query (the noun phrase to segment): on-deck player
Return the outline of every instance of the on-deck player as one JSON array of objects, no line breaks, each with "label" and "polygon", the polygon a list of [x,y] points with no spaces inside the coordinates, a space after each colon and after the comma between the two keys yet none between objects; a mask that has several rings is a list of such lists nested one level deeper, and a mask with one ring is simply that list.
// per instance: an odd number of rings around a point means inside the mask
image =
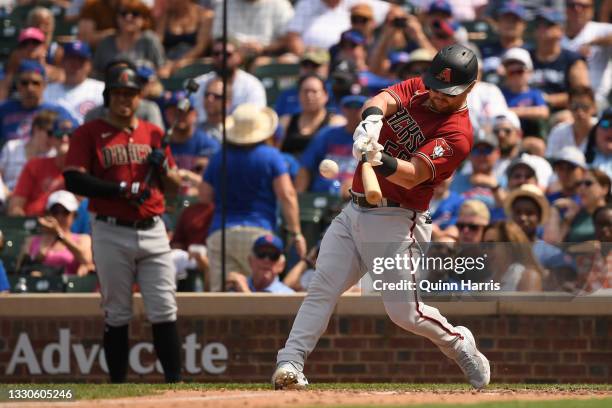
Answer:
[{"label": "on-deck player", "polygon": [[[353,155],[360,160],[363,151],[367,150],[367,159],[374,167],[384,197],[378,205],[371,205],[365,200],[361,174],[361,165],[357,168],[352,187],[352,200],[334,220],[322,240],[315,275],[297,315],[285,347],[278,352],[276,369],[271,380],[276,389],[304,388],[308,383],[303,373],[304,362],[327,327],[333,309],[340,295],[358,281],[373,266],[373,257],[402,255],[419,256],[421,252],[420,243],[430,242],[431,228],[427,210],[435,187],[451,175],[468,155],[472,147],[472,131],[466,103],[467,96],[476,82],[478,63],[473,51],[459,45],[451,45],[440,50],[423,78],[409,79],[384,90],[365,104],[362,113],[362,121],[354,132]],[[388,317],[403,329],[428,338],[447,356],[455,361],[475,388],[481,389],[489,383],[490,369],[488,360],[477,349],[472,333],[465,327],[452,325],[434,308],[421,303],[416,290],[394,295],[383,292],[383,301]],[[393,272],[406,279],[417,280],[414,272],[397,270]]]},{"label": "on-deck player", "polygon": [[[138,282],[143,298],[146,314],[152,325],[154,349],[162,365],[166,382],[180,381],[180,344],[176,324],[175,273],[165,226],[160,216],[164,211],[164,192],[176,191],[181,183],[169,148],[161,149],[163,131],[153,124],[137,119],[135,115],[139,105],[142,85],[135,71],[129,67],[117,66],[107,73],[104,100],[109,109],[106,117],[88,122],[76,130],[71,141],[64,173],[67,189],[77,194],[90,197],[89,210],[96,214],[92,227],[93,253],[100,285],[105,321],[103,345],[111,382],[125,382],[129,358],[128,325],[132,316],[132,288],[134,282]],[[146,176],[150,168],[155,169],[149,181]]]}]

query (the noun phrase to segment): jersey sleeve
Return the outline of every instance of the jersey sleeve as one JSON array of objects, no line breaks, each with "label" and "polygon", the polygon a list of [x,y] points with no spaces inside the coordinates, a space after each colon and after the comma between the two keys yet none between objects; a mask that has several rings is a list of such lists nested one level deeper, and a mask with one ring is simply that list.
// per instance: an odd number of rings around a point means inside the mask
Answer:
[{"label": "jersey sleeve", "polygon": [[420,78],[413,78],[395,84],[384,89],[383,91],[389,93],[396,101],[398,105],[398,110],[402,109],[408,103],[411,98],[420,88],[419,83],[423,84],[422,83]]},{"label": "jersey sleeve", "polygon": [[70,140],[70,146],[66,156],[65,165],[65,170],[74,169],[83,169],[87,172],[91,172],[93,159],[92,155],[94,154],[93,143],[93,135],[89,133],[90,126],[82,126],[77,128]]},{"label": "jersey sleeve", "polygon": [[438,182],[449,178],[453,173],[468,156],[471,148],[467,137],[456,130],[455,132],[450,132],[446,135],[440,135],[440,137],[428,140],[413,153],[413,157],[417,157],[425,162],[432,169],[432,178],[428,181]]}]

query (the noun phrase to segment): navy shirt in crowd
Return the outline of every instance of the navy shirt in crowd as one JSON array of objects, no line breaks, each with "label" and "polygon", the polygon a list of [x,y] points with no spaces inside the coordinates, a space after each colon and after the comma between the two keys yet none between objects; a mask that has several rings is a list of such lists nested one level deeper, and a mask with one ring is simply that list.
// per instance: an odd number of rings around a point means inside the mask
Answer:
[{"label": "navy shirt in crowd", "polygon": [[537,88],[547,94],[551,94],[567,92],[569,88],[569,72],[571,68],[577,61],[581,59],[581,55],[566,49],[562,49],[560,54],[554,61],[546,62],[537,61],[535,49],[530,51],[534,66],[534,71],[530,83],[531,88]]}]

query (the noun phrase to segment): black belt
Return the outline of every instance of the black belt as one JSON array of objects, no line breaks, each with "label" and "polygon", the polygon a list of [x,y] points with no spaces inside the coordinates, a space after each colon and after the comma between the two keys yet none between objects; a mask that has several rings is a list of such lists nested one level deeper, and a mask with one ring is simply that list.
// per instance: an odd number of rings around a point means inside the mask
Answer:
[{"label": "black belt", "polygon": [[401,207],[401,204],[387,199],[383,198],[379,204],[370,204],[364,195],[359,195],[351,191],[350,193],[352,202],[361,207],[367,208],[390,207]]},{"label": "black belt", "polygon": [[97,215],[96,220],[102,221],[112,225],[116,225],[136,229],[147,230],[152,228],[155,224],[159,217],[153,217],[132,221],[118,219],[114,217],[107,216],[101,215]]}]

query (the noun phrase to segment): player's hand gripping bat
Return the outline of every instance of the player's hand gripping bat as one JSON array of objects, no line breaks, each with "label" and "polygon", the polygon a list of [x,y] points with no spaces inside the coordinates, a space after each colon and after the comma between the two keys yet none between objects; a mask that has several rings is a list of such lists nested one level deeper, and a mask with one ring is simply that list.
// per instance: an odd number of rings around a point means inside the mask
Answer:
[{"label": "player's hand gripping bat", "polygon": [[[190,78],[185,85],[186,95],[182,100],[180,100],[177,106],[180,112],[186,112],[190,109],[190,105],[189,97],[199,89],[199,85],[194,79]],[[162,139],[160,149],[165,150],[168,145],[180,118],[180,115],[177,115],[170,128],[167,130]],[[151,180],[156,169],[154,166],[150,166],[143,182],[146,185],[150,185]],[[143,204],[150,196],[150,191],[147,190],[136,200],[139,205]]]}]

